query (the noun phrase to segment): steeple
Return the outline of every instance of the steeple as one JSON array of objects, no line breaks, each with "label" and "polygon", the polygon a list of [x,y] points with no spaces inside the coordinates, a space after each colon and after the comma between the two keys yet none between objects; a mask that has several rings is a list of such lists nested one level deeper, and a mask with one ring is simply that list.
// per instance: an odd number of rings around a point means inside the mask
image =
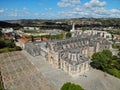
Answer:
[{"label": "steeple", "polygon": [[74,32],[75,30],[75,24],[73,22],[72,29]]},{"label": "steeple", "polygon": [[71,32],[75,31],[75,24],[73,23],[72,27]]},{"label": "steeple", "polygon": [[72,35],[73,38],[75,35],[75,24],[73,22],[72,29],[70,31]]}]

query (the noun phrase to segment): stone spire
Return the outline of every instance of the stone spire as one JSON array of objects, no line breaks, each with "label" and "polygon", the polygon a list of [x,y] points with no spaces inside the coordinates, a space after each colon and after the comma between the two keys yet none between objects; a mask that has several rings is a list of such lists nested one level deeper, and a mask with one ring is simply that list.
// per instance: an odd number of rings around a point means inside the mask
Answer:
[{"label": "stone spire", "polygon": [[73,22],[72,29],[70,31],[72,35],[73,38],[75,35],[75,24]]},{"label": "stone spire", "polygon": [[75,31],[75,24],[73,22],[72,30]]},{"label": "stone spire", "polygon": [[73,23],[72,27],[71,32],[75,31],[75,24]]}]

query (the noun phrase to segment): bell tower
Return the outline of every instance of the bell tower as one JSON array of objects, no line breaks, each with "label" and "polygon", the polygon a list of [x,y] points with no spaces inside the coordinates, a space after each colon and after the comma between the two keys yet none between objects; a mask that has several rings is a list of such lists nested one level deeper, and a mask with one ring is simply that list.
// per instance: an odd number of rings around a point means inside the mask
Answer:
[{"label": "bell tower", "polygon": [[75,37],[75,24],[73,22],[72,29],[70,31],[72,35],[72,37]]}]

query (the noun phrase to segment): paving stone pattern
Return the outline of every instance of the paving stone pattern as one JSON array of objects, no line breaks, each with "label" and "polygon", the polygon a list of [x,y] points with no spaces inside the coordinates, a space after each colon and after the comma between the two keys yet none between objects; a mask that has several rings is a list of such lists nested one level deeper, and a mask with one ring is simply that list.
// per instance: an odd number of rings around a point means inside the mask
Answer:
[{"label": "paving stone pattern", "polygon": [[32,64],[31,63],[21,52],[10,52],[8,53],[0,54],[0,66],[2,78],[5,90],[55,90],[50,84],[43,76],[42,74],[37,71],[36,67]]}]

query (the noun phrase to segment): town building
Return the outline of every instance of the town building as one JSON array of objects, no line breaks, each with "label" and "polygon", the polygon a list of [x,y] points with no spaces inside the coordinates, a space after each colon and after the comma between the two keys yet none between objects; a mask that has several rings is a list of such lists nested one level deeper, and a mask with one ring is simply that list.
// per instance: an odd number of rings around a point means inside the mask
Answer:
[{"label": "town building", "polygon": [[3,33],[2,36],[3,39],[5,39],[9,40],[14,39],[14,35],[13,37],[12,33]]},{"label": "town building", "polygon": [[37,56],[41,54],[40,42],[27,42],[25,46],[25,50],[30,54],[33,56]]},{"label": "town building", "polygon": [[25,44],[25,48],[24,48],[27,52],[33,56],[37,56],[41,55],[46,57],[47,55],[46,46],[46,42],[44,41],[35,41],[33,42],[29,41]]},{"label": "town building", "polygon": [[82,33],[89,35],[93,34],[94,35],[99,35],[99,36],[110,40],[111,38],[112,40],[112,35],[109,33],[105,31],[92,30],[86,30]]},{"label": "town building", "polygon": [[11,33],[15,30],[13,28],[2,28],[2,33]]},{"label": "town building", "polygon": [[119,40],[120,40],[120,35],[114,35],[114,39]]},{"label": "town building", "polygon": [[39,30],[41,28],[37,27],[25,27],[22,29],[27,30]]},{"label": "town building", "polygon": [[91,30],[87,30],[83,31],[79,30],[75,30],[75,24],[73,24],[72,29],[70,31],[72,35],[72,37],[78,37],[78,36],[83,34],[86,35],[100,35],[98,36],[102,37],[106,39],[110,39],[108,40],[112,39],[112,35],[109,33],[105,31]]},{"label": "town building", "polygon": [[[35,42],[40,43],[38,42],[45,41],[48,39],[44,37],[42,38],[33,38],[34,40],[34,42],[32,42],[32,38],[22,38],[18,39],[18,42],[16,42],[16,45],[22,47],[20,48],[25,49],[27,46],[27,48],[31,48],[31,50],[34,46],[35,44],[36,46]],[[33,53],[32,55],[34,56]],[[33,43],[34,43],[34,44],[33,45]],[[29,51],[28,50],[28,52],[29,52]]]},{"label": "town building", "polygon": [[24,49],[26,44],[26,43],[30,40],[26,38],[25,38],[18,39],[18,42],[16,42],[16,45],[22,47],[20,48]]}]

